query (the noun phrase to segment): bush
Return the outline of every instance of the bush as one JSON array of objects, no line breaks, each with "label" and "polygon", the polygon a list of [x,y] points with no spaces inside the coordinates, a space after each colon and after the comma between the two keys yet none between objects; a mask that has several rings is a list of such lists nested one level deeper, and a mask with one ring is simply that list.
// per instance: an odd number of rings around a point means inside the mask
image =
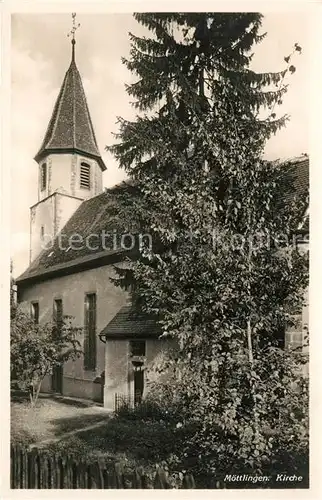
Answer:
[{"label": "bush", "polygon": [[236,357],[231,359],[232,367],[225,391],[219,394],[218,383],[215,377],[206,382],[202,379],[197,380],[195,372],[182,370],[181,378],[169,375],[165,381],[153,383],[150,395],[160,408],[168,408],[176,430],[176,439],[180,445],[173,445],[172,452],[166,460],[169,470],[190,472],[202,483],[199,487],[214,487],[213,480],[227,474],[267,474],[273,477],[278,473],[297,474],[308,478],[309,437],[308,432],[308,381],[302,374],[301,368],[306,359],[303,354],[299,355],[277,348],[263,350],[264,358],[259,356],[256,365],[256,404],[247,394],[250,374],[247,365]]},{"label": "bush", "polygon": [[76,436],[49,446],[48,449],[67,453],[79,457],[95,455],[103,455],[107,457],[126,456],[126,459],[142,465],[153,465],[168,460],[171,455],[181,446],[184,436],[181,428],[177,428],[174,424],[163,420],[143,419],[140,420],[134,409],[129,418],[117,416],[109,420],[106,424],[91,430],[79,431]]},{"label": "bush", "polygon": [[81,459],[87,457],[95,456],[92,447],[87,444],[84,440],[77,436],[74,436],[67,439],[63,440],[47,445],[45,449],[48,453],[53,455],[58,454],[73,456],[76,459]]},{"label": "bush", "polygon": [[113,453],[124,453],[135,458],[140,461],[152,461],[154,462],[166,457],[171,451],[173,447],[174,434],[171,426],[165,422],[149,420],[144,421],[129,419],[122,417],[117,417],[110,420],[105,426],[82,435],[87,442],[90,439],[92,446],[105,451],[109,451]]},{"label": "bush", "polygon": [[11,430],[11,434],[10,438],[11,444],[15,445],[19,444],[20,445],[28,445],[32,444],[36,442],[36,437],[31,434],[31,433],[24,429],[18,428],[19,429],[13,428]]},{"label": "bush", "polygon": [[75,336],[81,329],[72,326],[71,317],[65,316],[63,320],[59,322],[50,322],[43,324],[36,324],[33,319],[22,307],[18,307],[11,319],[10,340],[10,356],[12,389],[18,389],[29,392],[31,404],[35,405],[39,396],[42,382],[45,376],[51,373],[55,367],[60,366],[69,359],[74,360],[81,355],[80,343]]},{"label": "bush", "polygon": [[122,405],[116,413],[118,417],[123,418],[130,420],[139,420],[146,421],[144,420],[163,421],[170,421],[172,416],[170,412],[166,409],[167,407],[161,405],[150,397],[147,398],[137,405],[133,407],[126,404]]}]

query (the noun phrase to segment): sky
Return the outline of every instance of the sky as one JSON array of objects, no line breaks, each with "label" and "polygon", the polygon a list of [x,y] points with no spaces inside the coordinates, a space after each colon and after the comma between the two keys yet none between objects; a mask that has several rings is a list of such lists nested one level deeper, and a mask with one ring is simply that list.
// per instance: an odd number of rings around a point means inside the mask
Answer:
[{"label": "sky", "polygon": [[[71,28],[71,15],[67,14],[16,14],[12,15],[11,38],[11,197],[14,205],[11,212],[11,254],[16,277],[29,265],[29,207],[37,202],[37,189],[38,175],[37,164],[33,159],[41,144],[62,82],[71,60],[71,44],[67,34]],[[77,20],[81,25],[76,34],[76,63],[81,75],[100,151],[107,168],[103,175],[103,186],[110,187],[127,177],[112,156],[105,152],[105,146],[114,143],[113,133],[117,132],[117,116],[133,120],[135,113],[125,89],[125,84],[134,81],[132,75],[121,62],[121,58],[129,56],[130,44],[128,32],[143,36],[147,31],[136,22],[131,14],[77,14]],[[263,42],[255,47],[252,69],[261,72],[277,71],[285,68],[284,58],[293,50],[295,42],[302,46],[302,53],[295,58],[296,73],[288,75],[289,90],[277,112],[290,115],[288,125],[267,143],[265,156],[270,159],[295,157],[308,152],[309,107],[307,100],[308,91],[309,53],[308,20],[306,12],[265,13],[261,30],[268,33]]]}]

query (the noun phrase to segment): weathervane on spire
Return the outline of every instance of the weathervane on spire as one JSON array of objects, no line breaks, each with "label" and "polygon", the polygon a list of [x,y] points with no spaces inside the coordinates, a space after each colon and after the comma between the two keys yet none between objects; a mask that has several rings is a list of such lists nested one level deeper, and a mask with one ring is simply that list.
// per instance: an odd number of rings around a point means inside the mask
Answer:
[{"label": "weathervane on spire", "polygon": [[75,21],[76,15],[76,13],[72,13],[72,23],[73,25],[71,30],[67,35],[67,37],[72,37],[71,44],[72,42],[72,59],[74,62],[75,54],[75,42],[76,44],[75,37],[75,33],[80,26],[80,23],[76,24],[76,19]]}]

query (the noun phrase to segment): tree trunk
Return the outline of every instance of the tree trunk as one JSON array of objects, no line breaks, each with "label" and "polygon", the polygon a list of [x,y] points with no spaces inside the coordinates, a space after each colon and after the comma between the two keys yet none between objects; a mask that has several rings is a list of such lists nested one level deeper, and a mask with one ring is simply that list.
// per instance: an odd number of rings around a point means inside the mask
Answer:
[{"label": "tree trunk", "polygon": [[41,385],[43,378],[38,382],[38,384],[35,396],[34,397],[34,406],[36,405],[39,395],[41,387]]}]

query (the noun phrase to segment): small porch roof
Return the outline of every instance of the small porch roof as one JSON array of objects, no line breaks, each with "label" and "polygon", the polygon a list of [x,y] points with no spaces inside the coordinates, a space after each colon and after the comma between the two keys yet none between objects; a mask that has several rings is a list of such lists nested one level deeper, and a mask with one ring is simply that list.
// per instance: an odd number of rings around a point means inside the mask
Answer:
[{"label": "small porch roof", "polygon": [[131,306],[123,306],[110,322],[104,328],[99,335],[101,341],[106,342],[107,339],[157,339],[162,333],[160,328],[156,320],[150,316],[144,313],[138,312]]}]

